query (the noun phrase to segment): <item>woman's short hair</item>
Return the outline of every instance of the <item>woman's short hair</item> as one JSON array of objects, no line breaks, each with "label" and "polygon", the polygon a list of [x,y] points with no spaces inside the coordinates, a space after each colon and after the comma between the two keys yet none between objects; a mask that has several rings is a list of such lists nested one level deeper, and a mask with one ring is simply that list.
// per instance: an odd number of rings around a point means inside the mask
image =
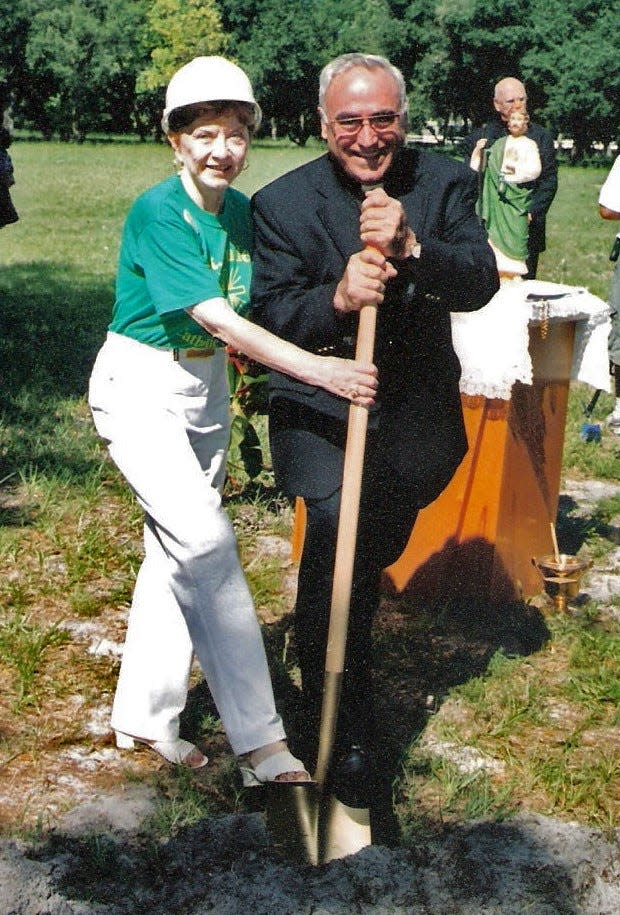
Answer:
[{"label": "woman's short hair", "polygon": [[197,103],[173,109],[167,117],[167,132],[177,133],[181,131],[204,113],[211,113],[218,116],[225,111],[232,110],[247,128],[252,136],[257,125],[256,111],[252,104],[244,102],[229,100],[220,100],[201,103]]}]

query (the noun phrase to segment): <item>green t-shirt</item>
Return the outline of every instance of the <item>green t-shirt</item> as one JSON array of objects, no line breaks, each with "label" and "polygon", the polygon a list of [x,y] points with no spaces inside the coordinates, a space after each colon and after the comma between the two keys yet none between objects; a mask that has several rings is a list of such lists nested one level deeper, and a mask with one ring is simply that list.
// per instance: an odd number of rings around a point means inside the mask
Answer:
[{"label": "green t-shirt", "polygon": [[251,275],[252,230],[248,198],[230,187],[226,190],[221,211],[216,215],[205,212],[194,203],[185,190],[179,176],[172,176],[140,195],[130,210],[123,231],[116,285],[116,298],[110,330],[156,347],[167,348],[193,348],[224,344],[209,335],[185,310],[207,299],[224,296],[238,314],[247,312]]}]

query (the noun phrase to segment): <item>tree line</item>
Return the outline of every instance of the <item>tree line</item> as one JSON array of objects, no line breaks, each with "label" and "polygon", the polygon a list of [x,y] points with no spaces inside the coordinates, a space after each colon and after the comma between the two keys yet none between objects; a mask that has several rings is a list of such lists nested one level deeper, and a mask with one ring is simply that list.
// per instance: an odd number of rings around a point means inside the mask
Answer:
[{"label": "tree line", "polygon": [[0,0],[0,107],[10,107],[17,126],[40,131],[43,136],[81,140],[89,133],[137,133],[142,137],[157,136],[165,86],[176,68],[197,54],[222,54],[233,58],[248,71],[265,113],[265,130],[303,143],[318,131],[316,112],[318,75],[325,62],[344,51],[358,50],[385,55],[402,69],[409,88],[411,129],[437,123],[442,136],[479,124],[490,115],[493,84],[504,75],[519,76],[526,84],[534,117],[556,133],[573,139],[575,158],[582,156],[595,141],[606,146],[620,136],[620,0],[377,0]]}]

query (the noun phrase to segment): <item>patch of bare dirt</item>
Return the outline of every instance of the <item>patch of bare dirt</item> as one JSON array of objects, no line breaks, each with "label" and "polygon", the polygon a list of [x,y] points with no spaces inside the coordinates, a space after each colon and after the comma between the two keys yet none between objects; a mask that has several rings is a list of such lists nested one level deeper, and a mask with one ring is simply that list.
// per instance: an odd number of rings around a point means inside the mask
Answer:
[{"label": "patch of bare dirt", "polygon": [[620,832],[605,836],[596,831],[527,814],[504,824],[470,823],[450,829],[408,850],[374,845],[353,856],[318,867],[294,865],[276,851],[259,814],[209,819],[182,830],[165,844],[155,845],[121,830],[111,831],[110,821],[115,803],[127,807],[127,798],[116,798],[111,804],[91,805],[86,825],[97,832],[58,831],[40,848],[26,848],[14,842],[4,843],[0,857],[0,897],[5,915],[82,915],[88,913],[174,915],[243,915],[350,915],[357,912],[371,915],[523,915],[616,915],[620,908]]}]

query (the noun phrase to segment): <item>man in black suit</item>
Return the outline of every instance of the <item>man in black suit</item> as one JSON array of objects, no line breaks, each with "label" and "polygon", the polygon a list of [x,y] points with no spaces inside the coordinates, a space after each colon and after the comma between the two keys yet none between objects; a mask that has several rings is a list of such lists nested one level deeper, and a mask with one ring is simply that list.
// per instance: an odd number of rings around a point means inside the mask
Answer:
[{"label": "man in black suit", "polygon": [[[328,64],[321,74],[319,111],[328,153],[273,182],[254,196],[255,260],[252,298],[254,319],[283,337],[319,353],[353,354],[360,306],[367,303],[379,306],[375,358],[379,373],[378,403],[370,412],[347,646],[335,757],[346,767],[353,745],[367,750],[371,742],[371,621],[378,604],[382,569],[397,559],[405,546],[419,508],[433,500],[447,484],[467,449],[459,392],[460,367],[451,342],[450,310],[475,311],[489,301],[499,286],[494,257],[475,214],[476,174],[465,166],[437,154],[404,149],[406,98],[403,76],[386,59],[349,53]],[[274,372],[270,377],[270,440],[276,480],[289,497],[303,496],[307,509],[306,536],[299,574],[295,622],[296,643],[301,668],[305,734],[316,732],[320,708],[348,408],[348,402]]]},{"label": "man in black suit", "polygon": [[[536,277],[539,255],[546,247],[546,215],[556,194],[558,183],[557,163],[553,137],[547,129],[530,121],[528,129],[525,135],[534,141],[538,147],[542,168],[538,178],[524,185],[532,190],[529,212],[528,255],[526,262],[528,272],[524,278],[531,279]],[[487,140],[486,147],[490,147],[494,142],[508,134],[507,123],[511,114],[515,111],[527,111],[527,95],[523,83],[512,77],[506,77],[498,82],[495,87],[493,103],[497,117],[475,130],[463,140],[463,150],[468,162],[478,141],[483,138]]]}]

